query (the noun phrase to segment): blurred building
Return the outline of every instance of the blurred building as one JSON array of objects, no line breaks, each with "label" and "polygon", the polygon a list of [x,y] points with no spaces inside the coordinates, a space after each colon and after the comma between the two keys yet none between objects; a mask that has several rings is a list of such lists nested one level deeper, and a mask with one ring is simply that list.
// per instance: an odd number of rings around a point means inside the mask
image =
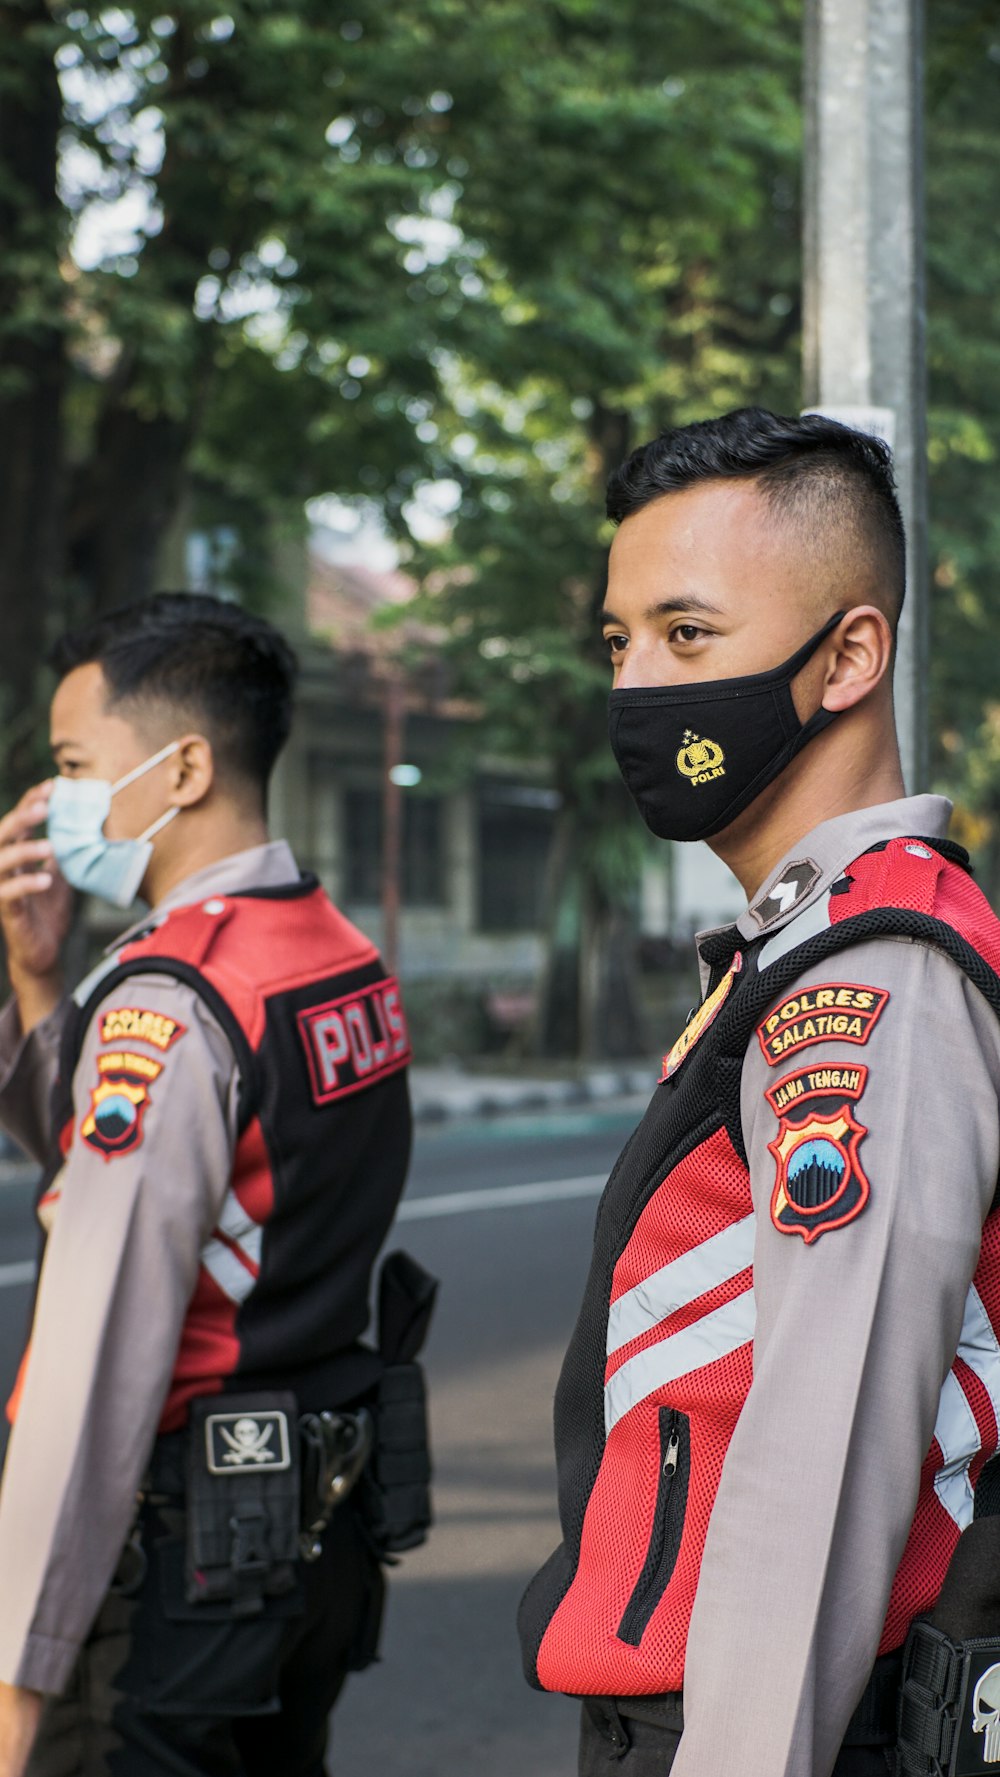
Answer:
[{"label": "blurred building", "polygon": [[[275,785],[274,825],[288,837],[304,867],[314,869],[340,906],[381,942],[387,742],[408,783],[401,792],[399,967],[409,981],[432,977],[487,984],[501,1008],[507,996],[511,1022],[542,961],[547,861],[559,798],[540,772],[480,753],[476,710],[450,696],[433,632],[400,614],[416,589],[405,573],[309,553],[304,634],[298,641],[304,667],[296,728]],[[735,881],[706,847],[657,846],[646,868],[639,908],[641,934],[670,948],[683,944],[695,928],[733,918],[741,904]],[[392,699],[396,700],[401,730],[392,746]]]},{"label": "blurred building", "polygon": [[[296,726],[274,787],[274,826],[288,837],[304,867],[314,869],[339,905],[380,943],[383,939],[383,859],[386,765],[402,766],[399,874],[399,965],[408,980],[440,976],[495,983],[498,993],[534,979],[541,961],[546,866],[558,798],[543,778],[478,753],[476,710],[450,697],[431,632],[410,620],[379,623],[413,596],[414,584],[400,572],[325,560],[315,552],[309,556],[305,635],[299,643],[303,669]],[[400,729],[392,746],[394,700]]]}]

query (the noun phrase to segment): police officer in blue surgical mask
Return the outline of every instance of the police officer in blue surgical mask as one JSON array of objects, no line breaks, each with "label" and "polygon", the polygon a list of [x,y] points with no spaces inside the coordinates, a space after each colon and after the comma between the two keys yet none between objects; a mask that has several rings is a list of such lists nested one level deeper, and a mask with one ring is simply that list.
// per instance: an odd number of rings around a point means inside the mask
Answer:
[{"label": "police officer in blue surgical mask", "polygon": [[[408,1039],[397,987],[371,946],[266,828],[266,783],[291,724],[295,659],[267,622],[211,598],[165,593],[62,639],[50,737],[58,776],[30,791],[0,825],[0,909],[13,997],[0,1016],[0,1119],[44,1167],[38,1212],[47,1239],[30,1335],[9,1413],[14,1422],[0,1504],[0,1777],[112,1777],[110,1773],[321,1777],[329,1712],[347,1674],[374,1658],[383,1592],[378,1553],[420,1539],[420,1513],[382,1484],[387,1352],[365,1342],[371,1269],[402,1190],[409,1150]],[[69,998],[59,968],[75,888],[125,909],[141,894],[149,908]],[[430,1286],[398,1255],[385,1271],[412,1357]],[[420,1405],[415,1363],[393,1368],[410,1401]],[[409,1482],[426,1478],[426,1453],[414,1449]]]}]

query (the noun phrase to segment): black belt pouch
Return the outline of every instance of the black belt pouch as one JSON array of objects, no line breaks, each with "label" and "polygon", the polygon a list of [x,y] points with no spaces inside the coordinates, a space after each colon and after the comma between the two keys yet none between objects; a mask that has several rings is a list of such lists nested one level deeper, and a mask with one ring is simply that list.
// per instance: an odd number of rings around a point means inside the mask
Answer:
[{"label": "black belt pouch", "polygon": [[375,1411],[376,1434],[372,1456],[362,1482],[363,1509],[368,1525],[380,1553],[398,1554],[423,1543],[432,1520],[430,1489],[431,1472],[425,1380],[419,1362],[388,1366],[380,1380]]},{"label": "black belt pouch", "polygon": [[365,1518],[380,1554],[392,1556],[422,1544],[432,1520],[430,1489],[431,1467],[424,1373],[416,1358],[426,1336],[437,1293],[438,1283],[412,1256],[398,1250],[387,1257],[381,1268],[378,1290],[379,1350],[385,1364],[375,1402],[375,1441],[361,1496]]},{"label": "black belt pouch", "polygon": [[976,1777],[982,1772],[1000,1768],[1000,1514],[977,1517],[960,1535],[937,1603],[930,1616],[913,1622],[904,1651],[896,1758],[899,1777]]},{"label": "black belt pouch", "polygon": [[301,1489],[296,1397],[289,1392],[258,1392],[243,1396],[223,1395],[200,1398],[192,1404],[188,1452],[187,1527],[185,1566],[185,1597],[190,1604],[230,1604],[234,1616],[260,1614],[265,1599],[280,1596],[294,1588],[298,1545]]}]

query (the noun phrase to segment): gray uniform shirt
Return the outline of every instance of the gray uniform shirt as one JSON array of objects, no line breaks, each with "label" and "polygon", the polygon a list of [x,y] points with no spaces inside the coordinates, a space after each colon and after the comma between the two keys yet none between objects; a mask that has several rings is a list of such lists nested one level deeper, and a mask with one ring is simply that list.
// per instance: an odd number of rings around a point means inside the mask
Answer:
[{"label": "gray uniform shirt", "polygon": [[[921,1465],[931,1444],[943,1385],[958,1348],[969,1291],[1000,1166],[1000,1023],[956,964],[935,951],[901,938],[856,944],[802,975],[787,994],[839,981],[885,990],[890,996],[863,1045],[825,1039],[771,1064],[754,1037],[743,1064],[741,1108],[756,1219],[754,1286],[756,1318],[753,1383],[728,1451],[707,1538],[687,1648],[684,1729],[673,1777],[827,1777],[875,1659],[892,1585],[915,1510]],[[781,1119],[764,1093],[795,1069],[862,1064],[869,1073],[855,1112],[866,1132],[858,1152],[871,1194],[861,1214],[810,1242],[779,1232],[771,1216]],[[789,949],[825,923],[829,889],[846,865],[877,841],[904,835],[943,836],[950,810],[944,799],[922,796],[839,817],[816,828],[778,865],[738,924],[743,936]],[[1000,1350],[987,1322],[979,1370],[1000,1413]]]},{"label": "gray uniform shirt", "polygon": [[[78,1137],[39,1214],[50,1224],[31,1335],[30,1357],[0,1489],[0,1680],[47,1692],[61,1692],[111,1580],[134,1515],[136,1494],[156,1434],[203,1248],[211,1236],[229,1183],[237,1128],[238,1073],[230,1043],[200,998],[178,980],[153,973],[132,976],[102,1001],[90,1023],[73,1080],[74,1119],[79,1132],[99,1081],[103,1013],[126,1004],[180,1022],[185,1032],[165,1051],[137,1036],[122,1041],[163,1067],[150,1086],[138,1144],[110,1158]],[[0,1014],[0,1120],[40,1160],[52,1141],[49,1106],[65,1006],[23,1038],[13,1003]],[[160,902],[155,918],[210,896],[295,881],[298,869],[286,844],[276,843],[244,851],[189,877]]]}]

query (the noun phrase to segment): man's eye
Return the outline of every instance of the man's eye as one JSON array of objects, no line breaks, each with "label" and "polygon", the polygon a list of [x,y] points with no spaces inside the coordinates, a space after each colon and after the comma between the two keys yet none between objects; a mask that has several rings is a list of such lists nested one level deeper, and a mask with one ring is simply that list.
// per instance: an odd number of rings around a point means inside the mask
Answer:
[{"label": "man's eye", "polygon": [[703,636],[706,632],[698,626],[693,624],[683,624],[675,626],[670,639],[684,643],[693,643]]},{"label": "man's eye", "polygon": [[624,652],[628,644],[628,638],[620,633],[610,633],[605,635],[604,640],[613,658],[617,655]]}]

